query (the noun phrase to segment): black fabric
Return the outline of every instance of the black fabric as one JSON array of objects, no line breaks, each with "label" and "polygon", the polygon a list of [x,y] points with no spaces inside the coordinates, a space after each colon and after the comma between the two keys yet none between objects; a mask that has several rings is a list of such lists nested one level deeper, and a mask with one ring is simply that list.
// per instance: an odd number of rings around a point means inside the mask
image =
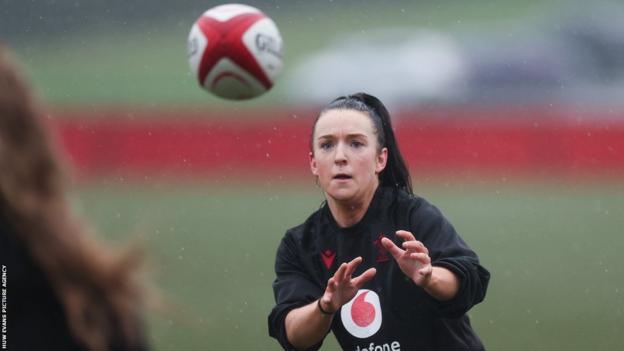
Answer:
[{"label": "black fabric", "polygon": [[[346,350],[446,350],[484,350],[483,345],[472,329],[466,311],[484,299],[490,275],[480,264],[477,256],[460,237],[438,209],[423,198],[412,196],[402,191],[388,188],[379,188],[362,220],[351,228],[339,228],[326,205],[314,213],[302,224],[287,231],[277,251],[275,267],[276,277],[273,285],[276,304],[268,318],[269,334],[278,340],[283,348],[289,350],[295,349],[288,343],[285,333],[284,319],[289,311],[318,299],[323,293],[327,282],[342,262],[347,262],[358,256],[363,256],[363,262],[354,273],[355,277],[372,266],[378,270],[376,276],[363,287],[376,293],[380,301],[382,321],[380,329],[372,335],[365,337],[355,337],[345,327],[339,310],[335,315],[331,328],[342,348]],[[433,298],[404,275],[390,254],[381,247],[379,241],[382,235],[392,240],[398,245],[403,241],[394,234],[398,230],[408,230],[428,248],[434,266],[444,267],[455,273],[460,281],[460,288],[457,294],[451,301],[441,302]],[[328,269],[322,252],[336,254]],[[311,349],[321,348],[320,343]]]},{"label": "black fabric", "polygon": [[[41,269],[34,264],[33,260],[23,245],[12,235],[11,229],[7,222],[2,219],[0,214],[0,269],[4,267],[6,275],[6,287],[7,349],[19,351],[24,350],[52,350],[87,351],[71,333],[69,327],[64,310],[59,300]],[[140,351],[149,349],[144,342],[133,349],[124,345],[119,337],[111,337],[108,350],[115,351]]]}]

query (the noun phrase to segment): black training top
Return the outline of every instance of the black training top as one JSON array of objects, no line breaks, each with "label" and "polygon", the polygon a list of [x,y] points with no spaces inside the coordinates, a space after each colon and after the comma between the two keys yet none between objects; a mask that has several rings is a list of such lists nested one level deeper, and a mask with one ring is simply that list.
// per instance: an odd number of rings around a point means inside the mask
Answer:
[{"label": "black training top", "polygon": [[[466,311],[484,299],[490,275],[479,263],[477,256],[458,235],[455,230],[438,209],[423,198],[412,196],[402,191],[380,187],[376,192],[369,208],[361,221],[350,228],[339,228],[327,205],[315,212],[302,224],[287,231],[278,249],[275,266],[277,276],[273,285],[276,303],[269,317],[269,334],[277,339],[284,349],[292,350],[285,333],[285,316],[293,309],[307,304],[321,297],[329,279],[343,262],[347,262],[361,255],[364,261],[356,270],[354,277],[374,266],[378,272],[357,294],[355,298],[345,305],[335,314],[331,328],[342,348],[357,351],[392,350],[484,350],[483,345],[472,329]],[[405,276],[389,253],[381,246],[380,239],[384,235],[400,246],[402,240],[395,235],[396,230],[408,230],[428,248],[433,265],[448,268],[460,279],[460,290],[451,301],[441,302],[436,300]],[[311,349],[321,348],[320,343]]]}]

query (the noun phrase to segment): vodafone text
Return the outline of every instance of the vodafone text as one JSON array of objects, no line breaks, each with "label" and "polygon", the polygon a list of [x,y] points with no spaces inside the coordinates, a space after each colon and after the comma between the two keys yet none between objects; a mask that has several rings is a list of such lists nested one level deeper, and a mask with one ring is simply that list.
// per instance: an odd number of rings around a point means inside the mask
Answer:
[{"label": "vodafone text", "polygon": [[355,351],[400,351],[400,344],[398,341],[394,341],[391,343],[387,343],[379,345],[375,345],[374,343],[369,343],[368,348],[365,346],[361,348],[358,345]]}]

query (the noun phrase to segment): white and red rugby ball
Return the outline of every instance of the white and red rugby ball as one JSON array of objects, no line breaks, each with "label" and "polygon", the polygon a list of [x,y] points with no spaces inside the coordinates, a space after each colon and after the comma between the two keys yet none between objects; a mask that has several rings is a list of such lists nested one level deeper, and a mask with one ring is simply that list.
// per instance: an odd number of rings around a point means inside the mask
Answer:
[{"label": "white and red rugby ball", "polygon": [[283,41],[274,21],[256,8],[247,5],[235,4],[226,4],[209,9],[200,16],[191,28],[188,40],[188,57],[192,71],[203,88],[222,98],[238,100],[254,98],[270,90],[282,68],[282,53]]}]

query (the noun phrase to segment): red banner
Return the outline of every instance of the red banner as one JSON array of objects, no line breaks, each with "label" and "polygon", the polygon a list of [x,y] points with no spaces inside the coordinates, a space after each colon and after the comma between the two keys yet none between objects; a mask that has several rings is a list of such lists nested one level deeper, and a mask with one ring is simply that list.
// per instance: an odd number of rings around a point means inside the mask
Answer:
[{"label": "red banner", "polygon": [[[239,174],[243,172],[274,174],[308,174],[309,141],[314,113],[299,115],[283,110],[255,112],[212,112],[209,116],[203,111],[173,111],[156,113],[152,111],[128,111],[117,110],[97,111],[73,110],[56,113],[65,115],[54,123],[59,130],[62,144],[81,175],[108,173],[162,175],[168,176],[202,174]],[[624,174],[624,115],[540,110],[447,109],[443,110],[421,110],[395,114],[394,126],[401,150],[409,166],[417,173],[428,174],[473,172],[496,175],[567,175],[618,176]]]}]

